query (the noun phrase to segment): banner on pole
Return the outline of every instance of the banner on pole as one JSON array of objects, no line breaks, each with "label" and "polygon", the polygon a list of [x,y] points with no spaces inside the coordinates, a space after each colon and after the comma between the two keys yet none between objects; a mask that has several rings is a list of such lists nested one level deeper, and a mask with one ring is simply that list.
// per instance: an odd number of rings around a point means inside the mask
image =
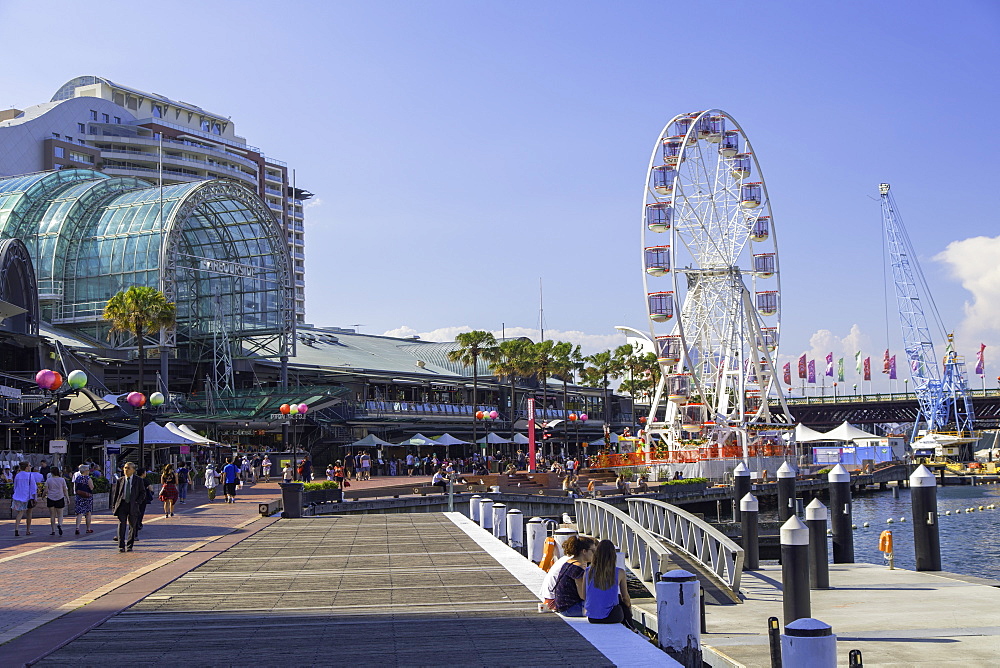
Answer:
[{"label": "banner on pole", "polygon": [[816,383],[816,375],[815,360],[808,360],[808,383]]},{"label": "banner on pole", "polygon": [[831,351],[826,357],[826,366],[825,375],[829,377],[833,377],[834,373],[833,357],[833,353]]},{"label": "banner on pole", "polygon": [[870,381],[871,379],[871,357],[865,357],[863,364],[863,380]]},{"label": "banner on pole", "polygon": [[801,379],[805,379],[807,376],[807,368],[806,355],[804,354],[798,359],[798,377]]},{"label": "banner on pole", "polygon": [[977,364],[974,372],[978,375],[984,376],[984,352],[986,347],[985,344],[981,343],[980,348],[977,354]]},{"label": "banner on pole", "polygon": [[889,371],[889,377],[891,381],[897,379],[896,359],[896,355],[894,355],[890,358]]},{"label": "banner on pole", "polygon": [[844,362],[844,358],[842,357],[838,359],[837,370],[837,376],[838,382],[844,382],[845,380]]},{"label": "banner on pole", "polygon": [[790,386],[792,382],[791,373],[791,362],[786,362],[783,368],[784,378],[784,383]]}]

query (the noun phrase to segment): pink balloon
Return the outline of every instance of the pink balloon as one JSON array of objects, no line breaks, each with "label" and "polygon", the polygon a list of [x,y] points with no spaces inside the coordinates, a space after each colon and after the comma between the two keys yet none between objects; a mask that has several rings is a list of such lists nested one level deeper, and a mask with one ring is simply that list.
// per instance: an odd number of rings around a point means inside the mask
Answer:
[{"label": "pink balloon", "polygon": [[136,408],[142,407],[146,402],[146,396],[139,392],[132,392],[127,395],[126,399],[128,403],[132,406]]},{"label": "pink balloon", "polygon": [[303,403],[298,405],[298,410],[300,414],[304,414],[307,413],[309,406]]},{"label": "pink balloon", "polygon": [[48,369],[42,369],[35,375],[35,381],[38,386],[43,389],[49,389],[55,380],[55,372]]},{"label": "pink balloon", "polygon": [[497,411],[491,411],[489,414],[490,418],[494,420],[498,418],[499,414]]},{"label": "pink balloon", "polygon": [[584,414],[581,414],[579,419],[583,421],[585,421],[588,419],[588,415],[586,413],[582,413]]}]

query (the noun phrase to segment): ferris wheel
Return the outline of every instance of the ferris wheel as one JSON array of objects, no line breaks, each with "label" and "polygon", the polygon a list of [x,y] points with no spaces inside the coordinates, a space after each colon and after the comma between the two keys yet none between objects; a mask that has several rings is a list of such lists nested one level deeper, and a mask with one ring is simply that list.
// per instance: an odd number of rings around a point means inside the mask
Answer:
[{"label": "ferris wheel", "polygon": [[647,433],[671,443],[690,442],[694,435],[706,439],[746,425],[791,421],[782,396],[783,415],[772,415],[766,399],[777,386],[775,363],[781,316],[780,277],[776,238],[766,186],[752,146],[739,124],[729,114],[717,109],[674,116],[656,140],[647,175],[642,225],[643,281],[649,319],[662,374],[647,421]]}]

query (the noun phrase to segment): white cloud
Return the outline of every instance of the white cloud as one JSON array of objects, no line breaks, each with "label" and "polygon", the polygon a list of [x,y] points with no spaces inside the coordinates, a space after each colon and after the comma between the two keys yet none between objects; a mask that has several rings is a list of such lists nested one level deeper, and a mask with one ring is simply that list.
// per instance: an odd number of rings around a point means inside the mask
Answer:
[{"label": "white cloud", "polygon": [[975,353],[982,342],[988,346],[986,357],[986,376],[992,377],[1000,366],[989,363],[991,358],[996,358],[1000,341],[1000,237],[987,237],[981,236],[952,242],[933,259],[947,264],[951,273],[972,296],[971,301],[966,301],[964,307],[964,317],[956,332],[956,349],[966,354],[970,375],[975,366]]},{"label": "white cloud", "polygon": [[[591,334],[576,330],[563,331],[546,329],[545,333],[546,339],[567,341],[580,345],[583,354],[587,355],[616,347],[625,343],[625,336],[619,333],[605,334]],[[421,332],[411,327],[404,325],[383,333],[384,336],[404,338],[416,335],[422,340],[429,341],[453,341],[458,333],[472,331],[473,327],[465,326],[452,326],[439,328],[428,332]],[[526,337],[534,341],[540,341],[540,330],[536,328],[512,327],[501,330],[496,330],[491,333],[498,337]]]},{"label": "white cloud", "polygon": [[317,197],[313,197],[308,200],[304,203],[304,209],[308,210],[311,209],[317,208],[323,205],[324,202],[322,198]]}]

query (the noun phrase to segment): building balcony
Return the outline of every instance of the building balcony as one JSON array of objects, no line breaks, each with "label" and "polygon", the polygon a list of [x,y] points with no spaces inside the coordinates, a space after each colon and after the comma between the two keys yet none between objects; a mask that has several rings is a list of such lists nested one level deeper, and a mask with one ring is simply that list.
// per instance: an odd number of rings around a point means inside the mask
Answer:
[{"label": "building balcony", "polygon": [[[223,149],[206,146],[192,142],[163,138],[162,143],[165,148],[182,147],[192,153],[201,153],[218,156],[245,166],[256,174],[258,167],[257,163],[241,155]],[[125,137],[89,134],[85,136],[89,145],[100,144],[120,144],[147,147],[153,150],[153,155],[159,147],[160,140],[149,137]]]},{"label": "building balcony", "polygon": [[[166,155],[165,153],[163,160],[165,174],[184,173],[171,170],[165,165],[178,165],[189,166],[196,169],[216,172],[227,178],[234,178],[253,185],[257,183],[256,175],[248,174],[238,169],[217,163],[197,159]],[[107,159],[127,160],[133,164],[138,163],[135,167],[150,169],[157,173],[159,166],[159,158],[158,154],[139,151],[126,151],[111,149],[101,149],[101,157]],[[199,175],[199,178],[210,178],[209,174]]]}]

